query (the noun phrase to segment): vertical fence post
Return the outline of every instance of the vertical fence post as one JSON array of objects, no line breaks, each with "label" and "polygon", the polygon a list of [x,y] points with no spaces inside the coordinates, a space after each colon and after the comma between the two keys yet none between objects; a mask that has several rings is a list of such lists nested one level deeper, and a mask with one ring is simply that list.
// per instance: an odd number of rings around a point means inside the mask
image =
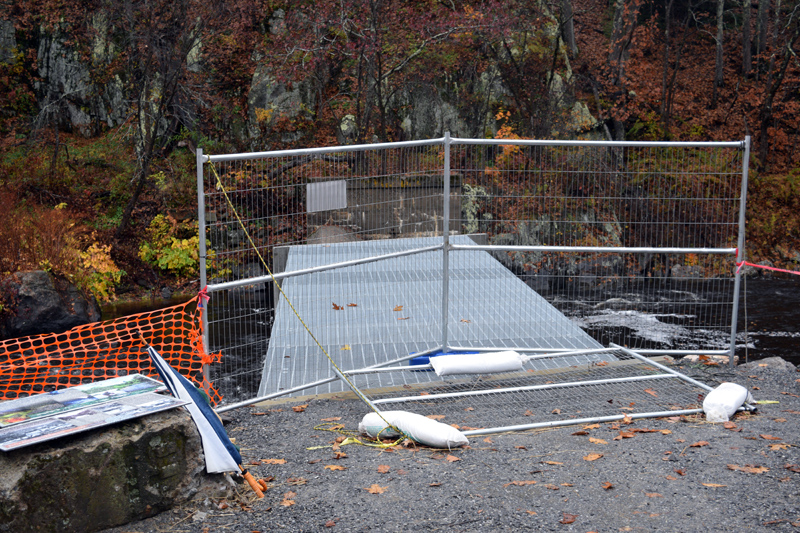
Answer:
[{"label": "vertical fence post", "polygon": [[442,293],[442,352],[448,352],[448,346],[449,276],[449,232],[450,198],[450,153],[451,141],[449,132],[445,132],[443,144],[444,156],[443,181],[443,221],[442,225],[443,237],[443,270]]},{"label": "vertical fence post", "polygon": [[[197,148],[196,153],[197,177],[198,226],[199,246],[199,270],[200,280],[199,287],[202,291],[207,285],[206,256],[207,256],[206,243],[205,200],[204,189],[204,175],[203,171],[204,157],[202,148]],[[201,311],[202,333],[202,339],[204,351],[209,353],[207,305],[205,305]],[[210,372],[207,364],[203,364],[203,374],[205,379],[210,382]],[[198,301],[198,306],[203,302]]]},{"label": "vertical fence post", "polygon": [[739,210],[738,231],[736,262],[736,268],[733,298],[729,366],[733,368],[736,344],[739,298],[741,279],[741,269],[737,266],[745,260],[745,235],[746,205],[751,136],[746,136],[744,143],[744,151],[742,165],[742,173]]}]

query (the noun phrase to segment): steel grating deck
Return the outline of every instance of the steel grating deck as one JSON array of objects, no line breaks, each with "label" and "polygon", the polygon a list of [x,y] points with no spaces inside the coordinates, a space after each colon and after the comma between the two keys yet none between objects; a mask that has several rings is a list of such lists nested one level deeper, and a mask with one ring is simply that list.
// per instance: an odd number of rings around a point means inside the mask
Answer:
[{"label": "steel grating deck", "polygon": [[[286,278],[281,287],[304,322],[342,371],[366,368],[442,347],[443,255],[441,249]],[[532,360],[525,368],[535,372],[612,360],[614,355],[591,353],[603,347],[485,251],[453,251],[449,255],[447,346],[568,350],[589,350],[586,354]],[[271,338],[264,363],[258,395],[263,396],[299,387],[335,376],[328,361],[282,297],[277,304]],[[286,272],[440,245],[441,237],[412,238],[293,246],[289,249]],[[436,375],[429,372],[394,372],[371,375],[368,388],[406,387],[428,382]],[[301,394],[340,392],[347,387],[337,379]],[[473,244],[469,236],[454,236],[449,239],[454,244]]]}]

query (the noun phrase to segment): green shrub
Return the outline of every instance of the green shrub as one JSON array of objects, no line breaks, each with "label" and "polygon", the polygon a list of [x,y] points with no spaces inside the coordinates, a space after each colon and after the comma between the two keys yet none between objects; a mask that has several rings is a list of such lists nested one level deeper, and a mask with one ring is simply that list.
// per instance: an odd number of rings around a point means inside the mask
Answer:
[{"label": "green shrub", "polygon": [[197,225],[193,222],[177,222],[171,217],[159,214],[151,222],[146,231],[146,237],[140,245],[138,254],[140,259],[161,270],[180,276],[188,276],[197,275],[199,264],[199,239]]}]

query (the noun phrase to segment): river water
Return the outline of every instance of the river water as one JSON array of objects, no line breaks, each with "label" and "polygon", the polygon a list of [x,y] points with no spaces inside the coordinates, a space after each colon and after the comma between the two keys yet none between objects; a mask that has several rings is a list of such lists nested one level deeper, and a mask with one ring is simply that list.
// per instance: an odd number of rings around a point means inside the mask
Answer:
[{"label": "river water", "polygon": [[[773,356],[780,356],[796,365],[800,365],[800,276],[777,275],[772,278],[743,279],[743,288],[740,301],[737,342],[737,354],[741,360],[755,360]],[[708,338],[686,338],[686,330],[682,328],[665,328],[663,323],[656,321],[650,322],[638,320],[634,314],[630,316],[631,323],[621,325],[635,330],[635,334],[645,339],[658,339],[666,346],[680,345],[683,349],[705,345]],[[150,311],[183,303],[195,295],[177,295],[170,299],[155,299],[143,301],[112,304],[103,308],[103,321],[121,316]]]}]

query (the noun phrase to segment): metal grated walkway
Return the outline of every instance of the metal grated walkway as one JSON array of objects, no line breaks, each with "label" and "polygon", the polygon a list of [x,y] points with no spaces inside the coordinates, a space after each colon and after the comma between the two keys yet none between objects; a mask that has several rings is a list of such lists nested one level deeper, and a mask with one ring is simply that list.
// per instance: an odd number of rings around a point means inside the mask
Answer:
[{"label": "metal grated walkway", "polygon": [[[439,349],[442,345],[442,250],[435,250],[283,279],[282,287],[303,320],[343,371],[359,369],[404,358],[412,354]],[[503,349],[593,350],[604,348],[489,254],[482,251],[456,251],[449,254],[448,312],[447,345],[453,347],[489,347]],[[277,304],[271,339],[264,362],[258,396],[292,389],[334,376],[329,363],[282,297]],[[294,246],[289,249],[286,268],[288,272],[353,260],[435,246],[442,242],[441,236]],[[373,377],[372,387],[394,387],[430,381],[430,372],[394,372]],[[601,355],[589,354],[531,361],[529,368],[543,370],[602,361]],[[303,394],[345,391],[345,385],[338,381],[331,381]],[[474,244],[469,236],[454,236],[449,239],[452,244]]]}]

